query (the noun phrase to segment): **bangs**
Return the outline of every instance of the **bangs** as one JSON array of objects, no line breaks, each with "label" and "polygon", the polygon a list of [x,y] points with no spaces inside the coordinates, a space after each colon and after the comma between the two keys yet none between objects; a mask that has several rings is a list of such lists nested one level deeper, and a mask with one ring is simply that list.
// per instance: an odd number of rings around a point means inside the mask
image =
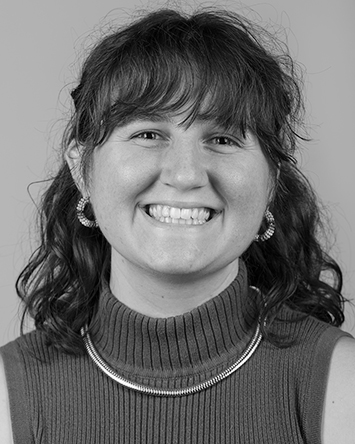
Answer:
[{"label": "bangs", "polygon": [[297,113],[291,113],[294,98],[299,103],[298,88],[291,75],[287,75],[289,57],[272,55],[264,48],[272,46],[260,43],[244,20],[235,15],[204,12],[186,18],[175,11],[163,11],[152,14],[121,31],[108,36],[94,49],[84,65],[81,84],[73,93],[76,110],[76,128],[73,137],[81,143],[92,148],[104,142],[116,127],[136,118],[146,118],[150,116],[188,114],[182,124],[190,125],[197,119],[213,121],[223,128],[236,130],[244,135],[247,130],[253,132],[271,156],[282,156],[294,142],[292,120]]},{"label": "bangs", "polygon": [[220,60],[204,51],[196,51],[196,48],[164,48],[160,46],[155,48],[151,46],[147,48],[134,48],[133,53],[126,56],[126,61],[118,68],[110,86],[111,92],[111,101],[109,109],[108,122],[112,124],[119,125],[137,117],[148,117],[152,115],[159,115],[188,113],[182,124],[191,125],[196,119],[211,120],[224,127],[237,127],[243,131],[252,124],[250,114],[250,104],[253,100],[251,88],[247,86],[245,77],[233,67],[227,68],[226,63],[227,58],[219,53]]}]

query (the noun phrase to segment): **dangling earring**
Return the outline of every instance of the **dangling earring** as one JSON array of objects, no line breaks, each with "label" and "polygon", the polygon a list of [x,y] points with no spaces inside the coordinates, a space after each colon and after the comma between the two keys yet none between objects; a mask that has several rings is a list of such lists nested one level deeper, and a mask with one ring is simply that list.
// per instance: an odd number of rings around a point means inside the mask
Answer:
[{"label": "dangling earring", "polygon": [[264,233],[260,235],[258,234],[256,235],[254,240],[258,242],[263,242],[271,238],[273,235],[275,231],[275,220],[273,214],[267,209],[265,212],[265,217],[267,221],[268,225],[267,229]]},{"label": "dangling earring", "polygon": [[80,221],[80,223],[86,227],[91,228],[98,227],[98,224],[96,220],[89,220],[84,213],[86,205],[89,203],[90,199],[89,197],[81,197],[81,198],[78,203],[76,208],[78,220]]}]

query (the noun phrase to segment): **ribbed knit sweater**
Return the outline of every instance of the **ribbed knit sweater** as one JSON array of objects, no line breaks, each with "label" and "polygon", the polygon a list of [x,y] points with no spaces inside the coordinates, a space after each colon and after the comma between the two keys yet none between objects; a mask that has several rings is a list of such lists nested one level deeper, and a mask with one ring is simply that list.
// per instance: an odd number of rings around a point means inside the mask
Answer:
[{"label": "ribbed knit sweater", "polygon": [[[346,333],[309,317],[299,322],[279,322],[277,330],[294,341],[291,347],[279,348],[263,340],[249,360],[231,376],[207,389],[195,394],[175,397],[159,397],[142,394],[122,386],[105,375],[86,354],[77,356],[65,354],[46,346],[42,333],[35,331],[21,337],[2,348],[8,385],[15,444],[45,443],[52,444],[189,444],[294,444],[298,443],[321,444],[321,422],[325,389],[330,357],[336,341]],[[115,371],[133,381],[156,387],[180,388],[203,381],[220,372],[237,360],[254,334],[258,317],[255,308],[256,293],[248,288],[246,269],[243,264],[235,281],[218,296],[190,312],[180,316],[167,318],[152,318],[139,314],[121,303],[107,290],[102,292],[91,338],[101,356]],[[291,320],[295,315],[286,309],[283,316]]]}]

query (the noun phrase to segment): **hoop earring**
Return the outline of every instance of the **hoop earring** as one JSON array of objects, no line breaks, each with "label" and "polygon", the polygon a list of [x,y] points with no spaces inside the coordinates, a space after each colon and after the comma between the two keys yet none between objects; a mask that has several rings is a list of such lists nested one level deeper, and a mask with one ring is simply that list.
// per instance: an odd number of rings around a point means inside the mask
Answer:
[{"label": "hoop earring", "polygon": [[273,214],[267,209],[265,212],[265,217],[267,221],[268,225],[268,227],[264,233],[259,235],[259,234],[256,235],[254,240],[257,242],[263,242],[271,238],[273,235],[275,231],[275,220]]},{"label": "hoop earring", "polygon": [[84,213],[86,205],[89,203],[90,199],[89,197],[81,197],[81,198],[78,203],[76,208],[78,220],[80,221],[80,223],[86,227],[91,228],[98,227],[98,224],[96,220],[89,220]]}]

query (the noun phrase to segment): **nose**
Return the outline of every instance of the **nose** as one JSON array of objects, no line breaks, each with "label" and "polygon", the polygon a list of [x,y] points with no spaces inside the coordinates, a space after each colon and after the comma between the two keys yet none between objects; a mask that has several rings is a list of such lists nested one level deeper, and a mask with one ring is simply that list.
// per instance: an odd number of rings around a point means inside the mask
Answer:
[{"label": "nose", "polygon": [[208,170],[203,153],[199,147],[198,142],[194,142],[190,140],[186,140],[173,143],[164,154],[163,160],[161,166],[161,171],[160,180],[166,185],[174,187],[179,190],[184,191],[196,188],[200,188],[206,185],[208,181]]}]

